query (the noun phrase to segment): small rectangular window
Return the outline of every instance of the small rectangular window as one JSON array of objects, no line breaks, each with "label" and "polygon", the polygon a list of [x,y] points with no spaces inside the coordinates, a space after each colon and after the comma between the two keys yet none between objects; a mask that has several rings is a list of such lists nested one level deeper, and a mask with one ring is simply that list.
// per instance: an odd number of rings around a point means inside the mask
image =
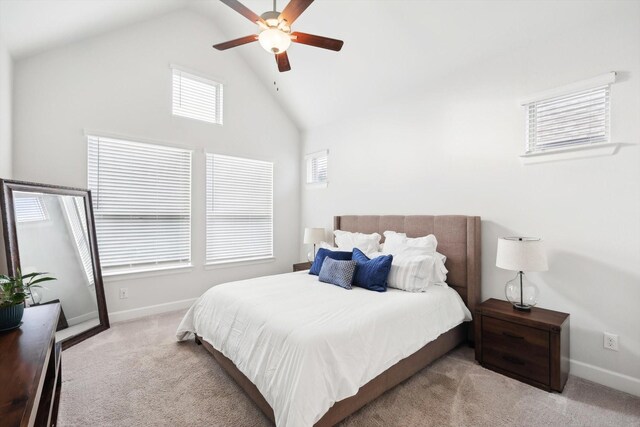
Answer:
[{"label": "small rectangular window", "polygon": [[222,125],[223,121],[223,84],[184,71],[176,67],[172,67],[173,77],[173,96],[172,111],[173,115],[189,118]]},{"label": "small rectangular window", "polygon": [[101,263],[105,272],[114,274],[142,270],[150,270],[191,264],[191,151],[172,147],[96,136],[88,136],[88,183],[91,190],[97,236]]},{"label": "small rectangular window", "polygon": [[306,184],[322,184],[326,185],[328,181],[328,149],[306,155],[306,167],[307,171]]},{"label": "small rectangular window", "polygon": [[609,142],[610,136],[610,84],[616,73],[610,73],[614,76],[609,75],[583,82],[555,91],[557,94],[549,93],[525,103],[526,113],[526,154],[562,148]]},{"label": "small rectangular window", "polygon": [[206,226],[206,263],[219,263],[273,258],[273,163],[269,162],[207,153],[206,158],[206,211],[207,215]]}]

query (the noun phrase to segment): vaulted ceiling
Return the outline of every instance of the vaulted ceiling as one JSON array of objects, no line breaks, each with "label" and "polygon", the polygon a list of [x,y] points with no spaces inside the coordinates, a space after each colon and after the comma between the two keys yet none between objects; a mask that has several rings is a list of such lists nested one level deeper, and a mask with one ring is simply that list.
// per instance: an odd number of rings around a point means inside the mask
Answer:
[{"label": "vaulted ceiling", "polygon": [[[296,44],[288,50],[292,71],[278,73],[274,58],[255,43],[235,48],[252,70],[269,88],[300,129],[304,130],[347,116],[356,111],[375,107],[437,79],[443,79],[451,72],[489,57],[534,43],[545,43],[571,29],[586,25],[616,7],[616,1],[593,1],[453,0],[449,1],[355,0],[316,0],[294,24],[294,30],[345,40],[344,48],[338,53]],[[109,31],[163,14],[186,8],[207,17],[230,39],[255,33],[256,26],[217,0],[31,0],[0,0],[0,35],[14,57],[19,59],[70,42]],[[260,14],[272,8],[272,0],[243,0],[246,6]],[[229,51],[221,52],[211,49],[211,55],[229,55]],[[279,0],[277,9],[282,11],[287,1]],[[226,40],[211,40],[212,44]]]}]

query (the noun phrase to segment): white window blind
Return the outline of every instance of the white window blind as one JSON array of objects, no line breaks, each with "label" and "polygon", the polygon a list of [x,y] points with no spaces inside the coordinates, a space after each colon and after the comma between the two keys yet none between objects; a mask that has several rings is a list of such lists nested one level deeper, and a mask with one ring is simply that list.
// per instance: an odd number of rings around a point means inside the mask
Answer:
[{"label": "white window blind", "polygon": [[20,223],[42,221],[48,220],[48,215],[45,204],[41,197],[25,195],[17,195],[14,199],[14,207],[16,219],[16,222]]},{"label": "white window blind", "polygon": [[206,153],[206,174],[207,234],[206,259],[208,263],[217,263],[269,258],[273,256],[273,163],[242,158]]},{"label": "white window blind", "polygon": [[94,136],[88,136],[88,163],[89,187],[92,191],[95,222],[101,262],[105,272],[158,268],[189,263],[191,254],[191,151],[163,146]]},{"label": "white window blind", "polygon": [[525,103],[527,116],[526,127],[526,153],[533,153],[553,149],[590,144],[610,142],[610,82],[614,81],[615,72],[592,80],[593,84],[589,87],[583,83],[576,84],[577,88],[558,95],[544,97]]},{"label": "white window blind", "polygon": [[222,124],[223,118],[223,84],[186,72],[174,67],[172,70],[173,74],[173,96],[172,109],[173,115],[185,117],[217,124]]},{"label": "white window blind", "polygon": [[328,179],[328,150],[323,150],[306,156],[307,179],[306,180],[307,184],[318,184],[327,183]]}]

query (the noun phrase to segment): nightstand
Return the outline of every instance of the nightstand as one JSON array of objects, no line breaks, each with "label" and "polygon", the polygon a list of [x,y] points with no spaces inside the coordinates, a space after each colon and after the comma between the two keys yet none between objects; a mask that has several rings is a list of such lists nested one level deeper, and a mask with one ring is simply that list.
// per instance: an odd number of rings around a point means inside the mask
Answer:
[{"label": "nightstand", "polygon": [[568,377],[569,369],[569,314],[535,307],[528,312],[514,310],[510,302],[494,299],[490,299],[477,306],[475,313],[475,332],[476,336],[475,351],[476,360],[484,367],[545,390],[562,392]]},{"label": "nightstand", "polygon": [[310,262],[303,262],[299,263],[293,264],[293,270],[294,272],[307,270],[311,268],[312,263]]}]

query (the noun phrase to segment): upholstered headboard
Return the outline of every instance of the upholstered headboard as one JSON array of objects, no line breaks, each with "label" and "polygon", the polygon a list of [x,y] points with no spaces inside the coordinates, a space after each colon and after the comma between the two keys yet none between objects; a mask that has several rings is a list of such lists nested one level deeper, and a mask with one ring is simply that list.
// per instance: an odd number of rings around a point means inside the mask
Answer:
[{"label": "upholstered headboard", "polygon": [[447,283],[459,293],[472,314],[481,297],[480,292],[481,241],[480,228],[480,217],[474,216],[450,215],[432,216],[422,215],[400,216],[393,215],[379,216],[364,215],[360,216],[348,215],[334,217],[334,230],[341,230],[353,232],[370,233],[378,232],[381,236],[387,230],[406,233],[408,237],[417,237],[434,234],[438,241],[437,251],[447,256],[446,266],[449,271],[447,279]]}]

